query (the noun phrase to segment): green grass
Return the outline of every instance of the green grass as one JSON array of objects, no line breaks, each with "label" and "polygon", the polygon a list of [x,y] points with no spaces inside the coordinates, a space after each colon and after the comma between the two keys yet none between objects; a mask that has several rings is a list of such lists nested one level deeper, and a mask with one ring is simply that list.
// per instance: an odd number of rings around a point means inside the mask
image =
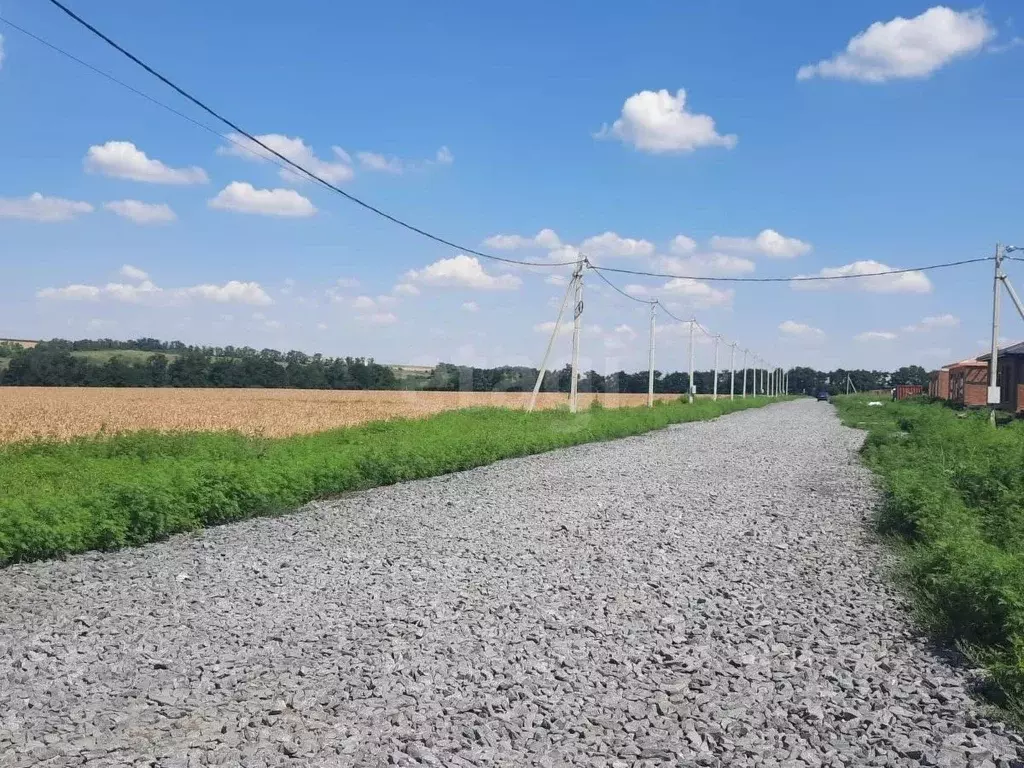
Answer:
[{"label": "green grass", "polygon": [[0,565],[98,549],[109,549],[155,541],[176,533],[289,510],[309,501],[350,491],[472,468],[499,460],[589,442],[635,435],[676,423],[707,419],[769,402],[765,397],[733,400],[658,403],[655,408],[591,409],[574,415],[564,411],[525,412],[501,409],[475,409],[446,412],[423,420],[396,420],[283,439],[254,438],[231,433],[146,433],[79,439],[69,443],[43,442],[12,444],[0,449]]},{"label": "green grass", "polygon": [[920,401],[884,402],[882,406],[868,406],[871,397],[836,398],[840,413],[847,425],[869,430],[862,457],[880,476],[886,499],[876,518],[879,531],[899,543],[903,571],[917,600],[917,615],[924,617],[930,630],[958,645],[967,655],[988,668],[999,703],[1007,707],[1019,721],[1024,712],[1024,422],[1019,421],[992,428],[985,412],[956,411],[942,404]]}]

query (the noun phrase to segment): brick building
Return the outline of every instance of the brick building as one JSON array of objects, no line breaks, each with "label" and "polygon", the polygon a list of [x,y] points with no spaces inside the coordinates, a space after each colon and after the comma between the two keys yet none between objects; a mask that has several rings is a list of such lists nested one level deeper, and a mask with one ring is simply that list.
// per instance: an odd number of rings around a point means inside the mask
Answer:
[{"label": "brick building", "polygon": [[[997,382],[1000,387],[1001,400],[1000,408],[1016,414],[1024,415],[1024,341],[998,351],[998,361]],[[981,362],[987,364],[992,355],[988,354],[977,358]]]}]

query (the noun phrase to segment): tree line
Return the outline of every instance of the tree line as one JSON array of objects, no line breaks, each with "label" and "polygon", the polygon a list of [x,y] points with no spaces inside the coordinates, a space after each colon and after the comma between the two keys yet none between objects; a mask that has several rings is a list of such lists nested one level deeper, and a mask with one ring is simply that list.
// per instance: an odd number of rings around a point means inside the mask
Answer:
[{"label": "tree line", "polygon": [[[188,345],[181,342],[144,338],[126,341],[103,339],[70,341],[57,339],[40,343],[31,349],[0,342],[0,357],[9,361],[0,378],[0,385],[18,386],[201,387],[335,389],[419,389],[437,391],[489,391],[526,392],[532,390],[539,370],[527,367],[480,368],[441,363],[426,377],[402,377],[392,367],[376,363],[372,358],[311,356],[302,352],[227,346],[221,347]],[[887,389],[898,384],[928,384],[928,373],[919,366],[908,366],[893,372],[839,369],[827,372],[799,366],[789,370],[790,393],[814,394],[824,389],[835,395],[846,391],[847,376],[859,391]],[[592,370],[581,373],[579,391],[602,393],[646,393],[648,388],[648,371],[619,372],[603,375]],[[686,393],[689,385],[688,372],[655,372],[656,393]],[[569,392],[571,382],[571,367],[546,372],[541,391]],[[694,371],[696,391],[707,394],[713,390],[714,371]],[[730,372],[719,373],[719,393],[729,393]],[[747,392],[753,392],[755,370],[747,369]],[[97,360],[84,353],[111,352],[105,360]],[[736,393],[741,392],[743,371],[736,371]]]}]

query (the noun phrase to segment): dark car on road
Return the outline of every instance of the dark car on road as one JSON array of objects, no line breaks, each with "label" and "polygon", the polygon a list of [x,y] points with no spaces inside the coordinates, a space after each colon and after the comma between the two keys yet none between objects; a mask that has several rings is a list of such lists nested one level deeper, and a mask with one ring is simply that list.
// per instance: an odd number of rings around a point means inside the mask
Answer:
[{"label": "dark car on road", "polygon": [[829,401],[829,393],[825,390],[819,390],[816,395],[816,399],[819,401]]}]

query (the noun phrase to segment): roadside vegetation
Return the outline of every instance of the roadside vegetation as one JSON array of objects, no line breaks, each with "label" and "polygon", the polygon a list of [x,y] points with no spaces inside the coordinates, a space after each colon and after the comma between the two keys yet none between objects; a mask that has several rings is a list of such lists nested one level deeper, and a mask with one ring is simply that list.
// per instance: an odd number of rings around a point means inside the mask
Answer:
[{"label": "roadside vegetation", "polygon": [[107,437],[78,438],[70,442],[20,442],[0,448],[0,565],[99,549],[111,549],[159,540],[172,534],[293,509],[309,501],[352,491],[477,467],[501,459],[537,453],[571,445],[635,435],[677,423],[708,419],[774,401],[760,398],[694,402],[669,401],[646,407],[611,409],[595,407],[574,415],[563,411],[526,412],[492,408],[452,411],[417,420],[402,419],[279,439],[258,438],[234,433],[136,433]]},{"label": "roadside vegetation", "polygon": [[1024,421],[1004,423],[993,430],[985,412],[958,411],[943,404],[923,401],[885,402],[880,406],[868,406],[871,397],[837,397],[840,414],[848,425],[869,430],[863,453],[866,463],[880,475],[886,498],[876,520],[879,531],[898,542],[906,577],[918,600],[919,613],[931,631],[957,644],[966,655],[989,669],[995,697],[1019,719],[1024,715]]}]

